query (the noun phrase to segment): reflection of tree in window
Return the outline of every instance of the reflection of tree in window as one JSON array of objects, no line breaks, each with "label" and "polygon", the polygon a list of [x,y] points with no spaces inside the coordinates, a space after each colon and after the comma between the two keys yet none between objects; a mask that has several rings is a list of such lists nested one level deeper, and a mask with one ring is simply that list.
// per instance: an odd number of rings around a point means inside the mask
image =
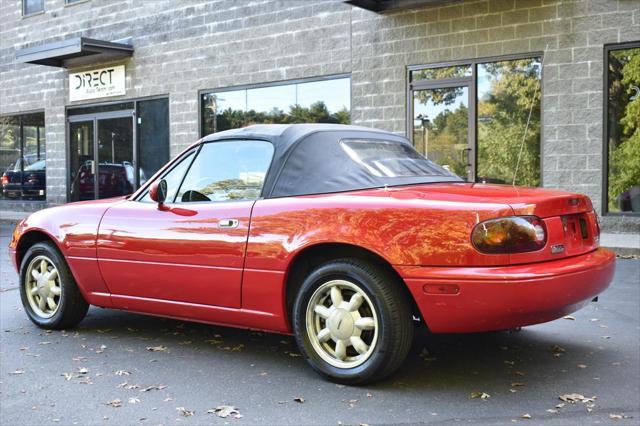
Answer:
[{"label": "reflection of tree in window", "polygon": [[[512,183],[518,158],[521,154],[515,185],[538,186],[540,182],[540,101],[541,97],[540,84],[541,65],[539,59],[524,59],[482,64],[478,64],[478,87],[477,122],[478,156],[477,179],[505,183]],[[529,125],[521,152],[521,146],[533,101],[533,108]]]},{"label": "reflection of tree in window", "polygon": [[215,93],[206,93],[202,95],[202,109],[203,135],[220,131],[247,126],[253,124],[329,123],[350,124],[349,78],[332,79],[219,92]]},{"label": "reflection of tree in window", "polygon": [[640,212],[640,96],[638,88],[640,84],[640,48],[610,51],[608,61],[609,82],[608,95],[608,137],[609,166],[608,185],[608,207],[610,211],[627,211]]}]

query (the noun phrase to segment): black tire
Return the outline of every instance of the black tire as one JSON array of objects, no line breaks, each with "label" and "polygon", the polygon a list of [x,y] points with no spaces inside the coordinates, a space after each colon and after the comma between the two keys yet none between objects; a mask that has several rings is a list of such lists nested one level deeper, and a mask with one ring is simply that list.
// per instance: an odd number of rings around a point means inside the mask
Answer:
[{"label": "black tire", "polygon": [[[34,245],[27,250],[21,264],[20,273],[20,293],[23,306],[30,320],[39,327],[46,329],[65,329],[74,327],[86,316],[89,306],[81,294],[64,258],[55,245],[50,242],[41,242]],[[58,271],[59,283],[62,291],[59,297],[57,309],[51,317],[45,318],[36,313],[30,305],[27,296],[27,269],[32,260],[39,256],[45,256],[52,261]]]},{"label": "black tire", "polygon": [[[369,383],[382,380],[397,370],[405,359],[411,347],[414,330],[410,302],[398,279],[384,269],[373,263],[358,259],[340,259],[323,264],[311,272],[304,280],[295,298],[293,309],[293,327],[297,343],[301,352],[311,366],[317,373],[334,382],[351,385]],[[377,342],[369,346],[373,350],[363,363],[352,368],[335,366],[326,361],[319,353],[323,349],[316,349],[310,338],[307,325],[307,308],[317,290],[323,285],[333,280],[345,280],[357,286],[369,299],[377,315]],[[327,319],[324,327],[328,327],[330,319]]]}]

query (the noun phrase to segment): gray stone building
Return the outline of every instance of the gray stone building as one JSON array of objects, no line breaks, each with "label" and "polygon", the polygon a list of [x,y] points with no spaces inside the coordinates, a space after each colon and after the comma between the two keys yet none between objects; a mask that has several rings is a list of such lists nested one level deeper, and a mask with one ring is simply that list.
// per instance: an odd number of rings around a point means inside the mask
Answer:
[{"label": "gray stone building", "polygon": [[0,173],[4,173],[2,209],[27,209],[130,192],[168,160],[204,134],[253,123],[311,121],[348,122],[393,131],[408,136],[421,153],[470,180],[561,188],[588,194],[601,214],[605,231],[638,233],[640,222],[640,0],[479,0],[475,1],[391,0],[314,1],[229,0],[0,0]]}]

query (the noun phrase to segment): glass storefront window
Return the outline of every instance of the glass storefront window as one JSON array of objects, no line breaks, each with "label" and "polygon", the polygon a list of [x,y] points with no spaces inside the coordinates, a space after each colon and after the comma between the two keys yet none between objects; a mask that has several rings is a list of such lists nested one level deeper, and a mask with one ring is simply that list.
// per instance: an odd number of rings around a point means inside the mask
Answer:
[{"label": "glass storefront window", "polygon": [[277,123],[301,123],[316,122],[348,124],[350,120],[350,77],[273,85],[236,90],[202,93],[201,98],[201,119],[203,135],[254,124]]},{"label": "glass storefront window", "polygon": [[637,42],[622,46],[607,47],[607,58],[606,79],[607,83],[606,122],[606,160],[607,164],[605,205],[607,212],[630,214],[640,214],[640,43]]},{"label": "glass storefront window", "polygon": [[428,158],[464,178],[480,182],[540,186],[540,150],[541,82],[542,64],[539,56],[490,62],[477,60],[470,64],[410,70],[410,86],[411,106],[413,110],[411,134],[415,148]]},{"label": "glass storefront window", "polygon": [[44,200],[46,196],[46,159],[44,120],[44,113],[30,114],[0,117],[0,173],[2,173],[2,198],[18,200]]},{"label": "glass storefront window", "polygon": [[540,186],[540,117],[541,93],[540,89],[541,63],[539,58],[524,59],[478,64],[477,77],[477,180],[528,186]]},{"label": "glass storefront window", "polygon": [[472,69],[471,65],[457,65],[455,66],[431,68],[411,71],[411,81],[426,79],[429,80],[456,79],[454,78],[470,77],[472,74]]}]

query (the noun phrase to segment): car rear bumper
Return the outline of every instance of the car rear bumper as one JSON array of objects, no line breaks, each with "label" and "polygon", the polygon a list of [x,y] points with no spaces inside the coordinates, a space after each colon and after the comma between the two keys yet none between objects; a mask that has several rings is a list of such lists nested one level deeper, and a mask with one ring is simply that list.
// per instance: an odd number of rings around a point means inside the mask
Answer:
[{"label": "car rear bumper", "polygon": [[551,321],[580,309],[608,287],[613,277],[615,265],[615,254],[601,248],[586,254],[564,259],[530,264],[498,267],[435,267],[397,266],[396,268],[407,284],[429,329],[435,333],[459,333],[501,330]]}]

